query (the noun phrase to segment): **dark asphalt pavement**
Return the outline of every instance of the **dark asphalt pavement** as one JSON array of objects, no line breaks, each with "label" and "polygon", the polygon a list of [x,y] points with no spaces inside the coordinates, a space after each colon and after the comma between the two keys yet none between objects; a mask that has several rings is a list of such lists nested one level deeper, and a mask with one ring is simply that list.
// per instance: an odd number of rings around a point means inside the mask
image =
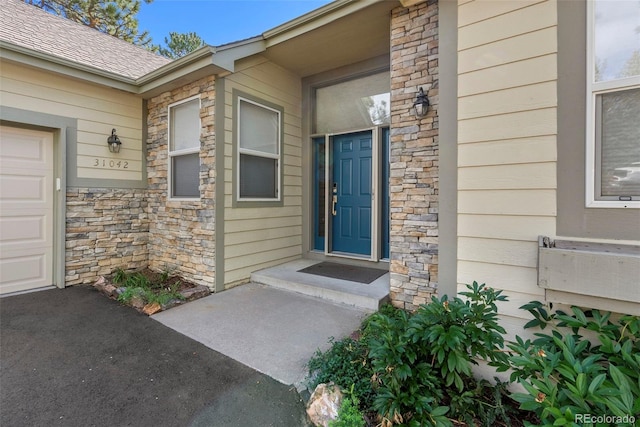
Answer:
[{"label": "dark asphalt pavement", "polygon": [[58,290],[51,290],[0,298],[0,425],[4,427],[35,426],[150,426],[246,427],[257,426],[298,427],[307,425],[303,402],[295,390],[202,345],[129,308],[106,298],[90,287],[79,286]]}]

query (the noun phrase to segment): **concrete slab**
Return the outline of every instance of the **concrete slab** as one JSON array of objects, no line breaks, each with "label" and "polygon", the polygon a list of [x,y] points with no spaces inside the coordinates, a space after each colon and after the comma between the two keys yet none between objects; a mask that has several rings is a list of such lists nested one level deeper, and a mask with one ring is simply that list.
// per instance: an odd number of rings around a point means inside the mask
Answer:
[{"label": "concrete slab", "polygon": [[296,292],[341,304],[357,307],[366,310],[375,311],[388,300],[390,285],[390,276],[388,272],[369,284],[331,278],[305,273],[298,271],[321,261],[306,259],[301,259],[254,272],[251,276],[252,281],[280,289]]},{"label": "concrete slab", "polygon": [[307,372],[306,364],[317,349],[326,350],[329,346],[328,341],[330,337],[341,338],[353,332],[370,311],[336,304],[315,298],[254,283],[249,283],[152,316],[153,319],[235,360],[288,385],[293,384],[300,390],[304,389],[304,381]]}]

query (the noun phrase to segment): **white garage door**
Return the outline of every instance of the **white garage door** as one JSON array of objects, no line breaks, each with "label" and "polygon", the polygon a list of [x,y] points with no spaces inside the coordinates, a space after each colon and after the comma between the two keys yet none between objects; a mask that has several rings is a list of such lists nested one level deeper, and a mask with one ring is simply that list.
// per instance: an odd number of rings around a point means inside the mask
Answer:
[{"label": "white garage door", "polygon": [[52,285],[53,281],[53,202],[54,197],[53,174],[53,135],[48,132],[28,130],[1,126],[0,131],[0,294],[22,291]]}]

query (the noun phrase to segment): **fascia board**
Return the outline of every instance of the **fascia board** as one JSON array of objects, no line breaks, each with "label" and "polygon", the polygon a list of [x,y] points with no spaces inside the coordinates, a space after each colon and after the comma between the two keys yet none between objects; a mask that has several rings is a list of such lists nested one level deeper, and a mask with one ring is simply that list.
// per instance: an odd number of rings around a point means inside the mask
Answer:
[{"label": "fascia board", "polygon": [[[173,74],[180,71],[181,68],[198,67],[210,65],[209,58],[215,53],[215,48],[211,46],[205,46],[169,63],[136,79],[136,83],[141,86],[148,84],[156,80]],[[205,64],[208,60],[209,64]]]},{"label": "fascia board", "polygon": [[236,61],[243,58],[265,51],[264,41],[261,37],[219,47],[206,46],[168,64],[140,78],[136,82],[139,87],[139,93],[148,98],[173,87],[172,82],[182,81],[186,78],[195,79],[210,75],[226,75],[234,72]]},{"label": "fascia board", "polygon": [[213,59],[215,64],[231,73],[235,72],[235,64],[238,60],[266,51],[266,45],[264,37],[260,36],[255,38],[239,42],[218,47],[216,51],[216,54]]},{"label": "fascia board", "polygon": [[267,47],[273,46],[286,41],[323,26],[336,20],[368,7],[376,3],[389,0],[338,0],[318,9],[286,23],[265,32],[263,36],[266,41]]},{"label": "fascia board", "polygon": [[10,61],[74,78],[136,94],[139,92],[135,80],[130,78],[67,60],[51,55],[29,49],[4,41],[0,41],[0,59]]}]

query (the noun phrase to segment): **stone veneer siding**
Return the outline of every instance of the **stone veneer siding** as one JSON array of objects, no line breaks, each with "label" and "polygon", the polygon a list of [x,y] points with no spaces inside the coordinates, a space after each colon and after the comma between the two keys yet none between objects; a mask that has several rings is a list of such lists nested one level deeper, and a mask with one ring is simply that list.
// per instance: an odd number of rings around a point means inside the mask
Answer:
[{"label": "stone veneer siding", "polygon": [[66,194],[66,218],[65,285],[93,283],[100,275],[110,275],[116,268],[131,269],[139,269],[147,266],[148,252],[147,247],[149,225],[145,203],[146,189],[114,189],[68,188]]},{"label": "stone veneer siding", "polygon": [[[391,24],[391,104],[390,203],[391,207],[390,250],[390,295],[393,306],[413,310],[430,299],[437,291],[438,253],[438,5],[436,0],[429,0],[408,8],[398,7],[392,11]],[[417,119],[412,106],[420,86],[424,89],[431,103],[427,116]]]},{"label": "stone veneer siding", "polygon": [[[185,279],[214,288],[215,283],[215,199],[214,188],[216,176],[215,171],[215,139],[214,118],[215,96],[215,78],[210,76],[171,91],[160,94],[148,101],[148,124],[147,155],[149,229],[149,267],[155,270],[167,270],[182,275]],[[200,180],[200,191],[201,197],[199,201],[176,201],[168,200],[168,105],[199,94],[201,104],[200,117],[201,121]]]}]

